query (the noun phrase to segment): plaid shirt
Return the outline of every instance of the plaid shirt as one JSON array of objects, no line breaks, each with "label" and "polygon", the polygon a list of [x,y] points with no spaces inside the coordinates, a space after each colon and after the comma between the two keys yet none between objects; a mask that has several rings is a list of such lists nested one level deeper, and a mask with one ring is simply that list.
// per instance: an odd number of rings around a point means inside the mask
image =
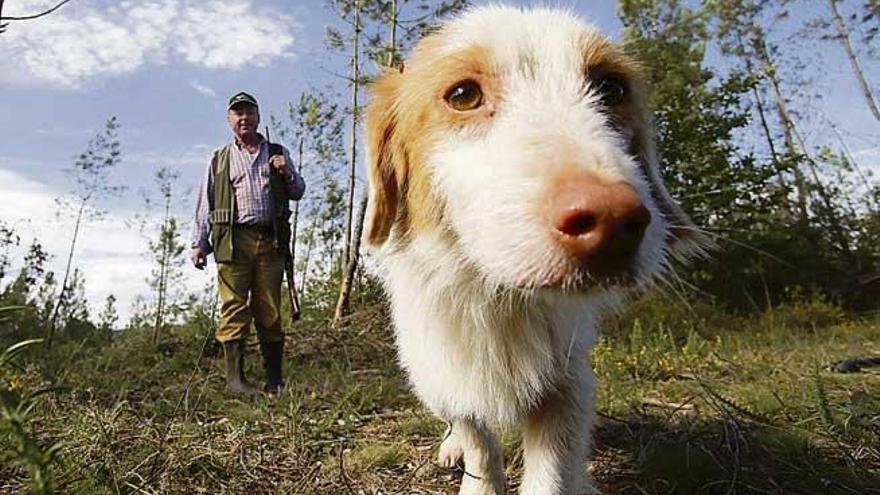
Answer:
[{"label": "plaid shirt", "polygon": [[[268,143],[263,140],[256,154],[252,154],[234,140],[230,147],[230,177],[236,205],[233,222],[239,224],[271,226],[273,222],[273,204],[269,180],[271,171],[268,161]],[[209,240],[210,225],[209,218],[209,206],[214,202],[214,176],[210,158],[200,185],[196,200],[196,209],[192,242],[192,247],[202,247],[207,253],[212,251]],[[298,200],[303,196],[305,189],[304,181],[295,170],[287,148],[282,148],[288,166],[287,191],[290,198]]]}]

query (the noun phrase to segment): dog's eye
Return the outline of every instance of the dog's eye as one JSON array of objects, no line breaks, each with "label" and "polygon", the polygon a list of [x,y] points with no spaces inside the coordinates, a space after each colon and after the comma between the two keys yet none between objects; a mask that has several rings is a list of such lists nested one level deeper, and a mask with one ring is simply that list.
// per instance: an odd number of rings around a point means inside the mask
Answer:
[{"label": "dog's eye", "polygon": [[483,94],[479,84],[471,80],[467,80],[457,84],[448,91],[444,98],[448,105],[455,110],[460,111],[466,111],[473,110],[481,106],[483,101]]},{"label": "dog's eye", "polygon": [[627,87],[625,82],[620,77],[612,75],[607,75],[594,79],[594,84],[600,96],[602,104],[607,107],[613,107],[622,103],[627,95]]}]

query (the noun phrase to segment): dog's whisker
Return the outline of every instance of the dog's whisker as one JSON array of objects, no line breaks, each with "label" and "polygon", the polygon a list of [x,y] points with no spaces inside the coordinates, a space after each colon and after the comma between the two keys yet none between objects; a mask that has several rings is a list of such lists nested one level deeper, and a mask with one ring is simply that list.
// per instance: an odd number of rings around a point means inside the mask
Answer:
[{"label": "dog's whisker", "polygon": [[794,266],[786,261],[766,251],[744,242],[735,240],[723,235],[706,229],[693,226],[683,225],[671,225],[671,228],[693,231],[720,240],[765,256],[790,268],[794,268]]},{"label": "dog's whisker", "polygon": [[680,289],[674,285],[671,281],[666,279],[667,278],[663,278],[658,280],[668,288],[669,288],[672,294],[676,296],[678,300],[682,302],[690,311],[694,311],[693,310],[692,306],[688,303],[687,299]]}]

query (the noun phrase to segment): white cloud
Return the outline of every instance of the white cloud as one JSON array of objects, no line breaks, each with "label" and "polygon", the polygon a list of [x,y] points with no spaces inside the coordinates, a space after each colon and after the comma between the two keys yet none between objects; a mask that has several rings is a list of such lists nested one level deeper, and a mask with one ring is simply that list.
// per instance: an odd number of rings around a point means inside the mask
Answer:
[{"label": "white cloud", "polygon": [[210,98],[213,98],[217,96],[217,92],[212,88],[203,84],[202,84],[197,81],[190,81],[190,86],[194,89],[199,93]]},{"label": "white cloud", "polygon": [[[145,258],[146,240],[138,230],[129,224],[134,212],[114,211],[105,216],[103,220],[85,222],[78,238],[73,265],[84,273],[86,292],[92,314],[96,316],[108,295],[113,293],[117,300],[117,307],[123,323],[130,317],[135,297],[148,294],[146,278],[150,271],[150,262]],[[20,264],[24,251],[33,238],[37,238],[52,257],[48,267],[60,276],[63,272],[73,228],[72,219],[57,219],[55,199],[59,194],[46,185],[11,171],[0,169],[0,197],[5,198],[0,204],[0,219],[11,225],[20,236],[24,245],[12,253],[14,262]],[[197,290],[209,279],[208,271],[197,272],[194,268],[185,278],[189,290]]]},{"label": "white cloud", "polygon": [[255,13],[255,8],[250,1],[213,0],[200,5],[198,8],[187,8],[182,11],[175,30],[181,42],[176,49],[189,63],[217,69],[229,68],[236,69],[249,65],[266,66],[272,58],[284,55],[286,47],[293,42],[293,36],[289,29],[272,16],[277,14],[266,12],[259,14]]},{"label": "white cloud", "polygon": [[[23,83],[33,79],[61,87],[75,88],[95,79],[132,73],[147,66],[179,61],[201,68],[234,70],[249,66],[265,66],[275,58],[291,56],[295,26],[293,19],[272,8],[260,7],[255,0],[155,0],[117,3],[106,0],[82,0],[65,6],[53,14],[35,21],[14,22],[7,30],[0,45],[0,55],[8,67],[21,66],[25,71],[4,71],[0,78],[8,82]],[[11,4],[4,13],[10,15],[38,12],[48,5],[44,0],[28,0]]]}]

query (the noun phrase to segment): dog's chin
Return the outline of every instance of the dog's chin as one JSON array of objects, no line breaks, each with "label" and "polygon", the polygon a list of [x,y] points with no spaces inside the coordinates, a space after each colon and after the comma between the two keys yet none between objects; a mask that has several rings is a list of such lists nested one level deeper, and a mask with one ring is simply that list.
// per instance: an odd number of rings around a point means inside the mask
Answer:
[{"label": "dog's chin", "polygon": [[598,273],[585,267],[575,267],[543,274],[537,277],[525,277],[516,281],[515,286],[519,289],[529,291],[547,291],[562,292],[575,295],[593,295],[599,293],[611,291],[620,291],[627,292],[635,290],[640,286],[640,277],[635,269],[628,269],[607,273]]}]

